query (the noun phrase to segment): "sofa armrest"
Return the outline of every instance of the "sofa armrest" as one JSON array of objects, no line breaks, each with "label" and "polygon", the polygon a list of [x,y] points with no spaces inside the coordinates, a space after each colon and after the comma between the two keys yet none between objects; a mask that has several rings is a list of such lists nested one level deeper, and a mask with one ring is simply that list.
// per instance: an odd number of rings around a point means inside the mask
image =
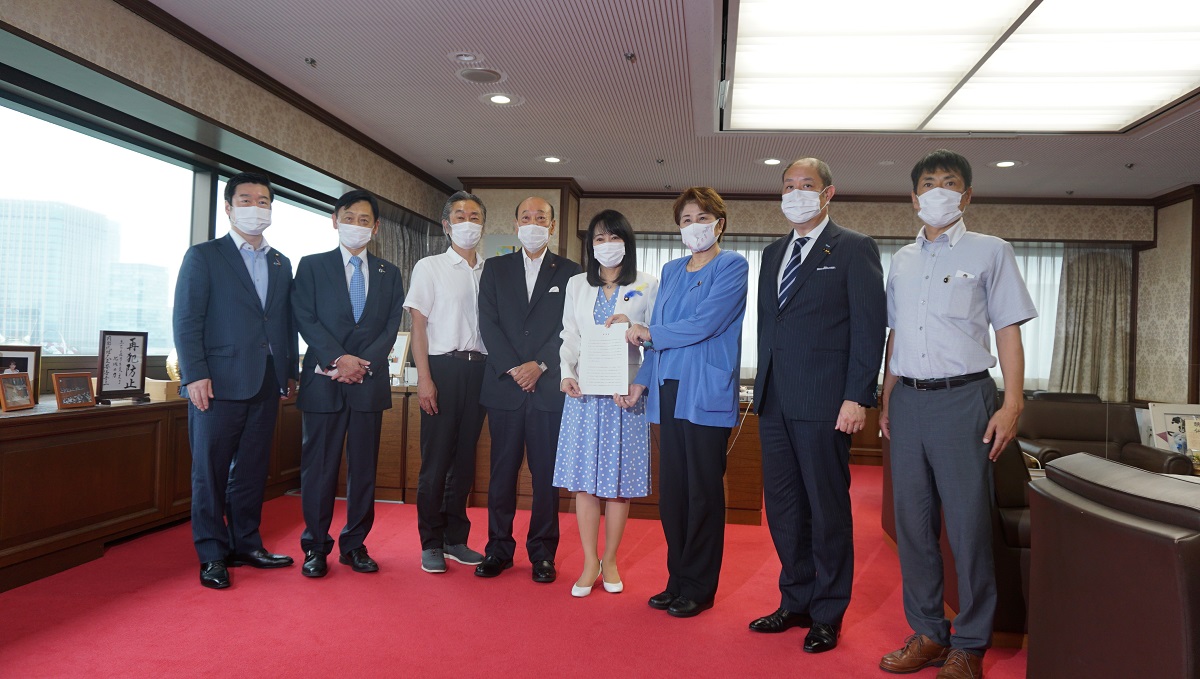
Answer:
[{"label": "sofa armrest", "polygon": [[1133,442],[1126,444],[1121,450],[1119,462],[1153,472],[1182,475],[1190,475],[1194,474],[1191,460],[1188,456],[1175,452],[1163,450]]},{"label": "sofa armrest", "polygon": [[1027,439],[1018,437],[1017,442],[1022,452],[1036,459],[1043,466],[1053,460],[1063,456],[1062,451],[1054,446],[1047,445],[1037,440]]}]

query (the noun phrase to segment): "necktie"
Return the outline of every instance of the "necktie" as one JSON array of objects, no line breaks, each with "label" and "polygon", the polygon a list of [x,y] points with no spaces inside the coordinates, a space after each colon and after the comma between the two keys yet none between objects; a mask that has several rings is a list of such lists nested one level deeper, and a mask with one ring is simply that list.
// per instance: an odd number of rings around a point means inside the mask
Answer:
[{"label": "necktie", "polygon": [[366,295],[365,284],[365,279],[361,269],[362,260],[357,256],[352,256],[349,261],[354,268],[350,281],[349,291],[355,323],[358,322],[365,306]]},{"label": "necktie", "polygon": [[794,241],[794,245],[792,253],[785,268],[785,272],[780,286],[779,299],[779,307],[782,309],[794,291],[798,273],[801,263],[801,253],[803,246],[811,239],[808,237],[803,237]]}]

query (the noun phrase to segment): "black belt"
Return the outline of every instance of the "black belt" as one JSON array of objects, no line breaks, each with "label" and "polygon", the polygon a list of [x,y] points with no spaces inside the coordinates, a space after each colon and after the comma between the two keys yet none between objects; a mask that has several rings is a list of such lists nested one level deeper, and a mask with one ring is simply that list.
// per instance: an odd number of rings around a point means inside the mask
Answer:
[{"label": "black belt", "polygon": [[938,390],[961,386],[974,382],[989,378],[989,372],[985,370],[976,373],[965,375],[942,378],[928,379],[917,379],[906,377],[899,377],[902,384],[923,391]]},{"label": "black belt", "polygon": [[456,350],[448,352],[444,355],[468,361],[482,361],[486,360],[487,355],[481,352],[469,351],[462,351]]}]

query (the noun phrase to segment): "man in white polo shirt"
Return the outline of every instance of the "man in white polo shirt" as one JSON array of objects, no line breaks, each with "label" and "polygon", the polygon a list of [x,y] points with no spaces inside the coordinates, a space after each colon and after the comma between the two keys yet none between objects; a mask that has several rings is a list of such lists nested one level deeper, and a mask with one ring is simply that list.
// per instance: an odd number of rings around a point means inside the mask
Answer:
[{"label": "man in white polo shirt", "polygon": [[417,496],[418,528],[422,544],[421,569],[431,573],[446,572],[446,557],[466,565],[478,565],[484,557],[466,545],[470,529],[466,506],[475,471],[475,451],[485,413],[480,401],[486,351],[478,326],[479,283],[484,262],[477,252],[487,212],[479,197],[461,190],[450,197],[444,206],[442,225],[452,244],[446,252],[421,259],[414,267],[404,305],[413,317],[412,356],[418,375],[418,395],[422,412],[420,428],[421,463]]},{"label": "man in white polo shirt", "polygon": [[[962,216],[972,196],[970,163],[961,155],[940,149],[926,156],[912,169],[913,204],[923,225],[914,243],[905,246],[892,259],[886,288],[890,329],[879,426],[891,442],[890,457],[905,613],[913,632],[902,648],[881,658],[880,668],[892,673],[910,673],[929,666],[940,666],[939,679],[982,678],[982,656],[990,645],[996,593],[991,546],[991,465],[1014,436],[1023,401],[1024,359],[1019,326],[1037,315],[1008,243],[996,237],[967,232]],[[960,607],[952,635],[943,608],[943,579],[939,540],[943,514],[957,573]],[[994,329],[1005,392],[1003,407],[996,409],[997,389],[987,370],[997,364],[990,347],[989,327]]]}]

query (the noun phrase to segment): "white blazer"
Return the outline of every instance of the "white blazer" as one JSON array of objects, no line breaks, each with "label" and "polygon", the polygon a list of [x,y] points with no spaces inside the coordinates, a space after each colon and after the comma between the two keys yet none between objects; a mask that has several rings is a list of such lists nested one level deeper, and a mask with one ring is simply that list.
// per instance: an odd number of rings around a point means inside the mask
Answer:
[{"label": "white blazer", "polygon": [[[561,379],[578,379],[577,373],[581,340],[581,326],[595,325],[593,311],[598,288],[588,284],[586,272],[574,276],[568,281],[565,298],[563,317],[562,344],[560,350]],[[634,323],[649,326],[659,283],[656,278],[639,271],[635,281],[631,286],[621,286],[613,314],[624,314]],[[629,345],[629,380],[634,380],[642,359],[641,348]]]}]

